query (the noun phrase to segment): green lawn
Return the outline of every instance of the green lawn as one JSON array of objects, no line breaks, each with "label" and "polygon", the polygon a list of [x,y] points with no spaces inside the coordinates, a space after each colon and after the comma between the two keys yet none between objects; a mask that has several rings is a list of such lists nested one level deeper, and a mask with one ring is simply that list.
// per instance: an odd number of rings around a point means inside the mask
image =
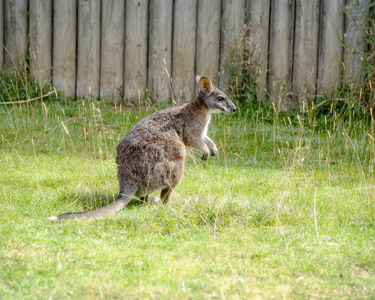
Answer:
[{"label": "green lawn", "polygon": [[362,122],[347,124],[335,120],[319,127],[305,119],[291,126],[287,119],[270,122],[268,116],[258,112],[242,111],[233,116],[215,116],[208,133],[219,147],[219,156],[203,163],[198,152],[190,152],[184,178],[175,191],[170,205],[142,205],[135,199],[119,214],[101,219],[51,223],[45,217],[71,211],[79,211],[104,205],[118,195],[115,158],[115,147],[134,123],[155,109],[127,111],[111,104],[76,101],[68,104],[54,102],[20,106],[0,106],[0,299],[128,298],[187,299],[218,298],[229,299],[298,298],[373,298],[375,294],[375,186],[374,178],[375,150],[373,127]]}]

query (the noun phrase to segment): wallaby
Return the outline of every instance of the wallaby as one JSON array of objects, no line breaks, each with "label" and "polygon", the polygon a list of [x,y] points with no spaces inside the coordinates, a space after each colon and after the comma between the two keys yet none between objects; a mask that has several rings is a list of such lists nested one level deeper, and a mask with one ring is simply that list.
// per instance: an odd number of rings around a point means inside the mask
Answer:
[{"label": "wallaby", "polygon": [[156,112],[145,118],[135,125],[127,134],[117,147],[117,155],[116,160],[118,167],[118,176],[120,188],[118,197],[108,205],[89,211],[78,213],[68,213],[47,218],[51,221],[58,221],[66,219],[89,218],[101,217],[118,212],[128,204],[134,195],[144,201],[149,202],[148,194],[161,189],[161,199],[165,204],[170,201],[172,191],[179,182],[183,176],[188,147],[194,148],[203,152],[202,160],[207,160],[210,154],[214,156],[218,154],[217,145],[206,135],[212,113],[223,113],[231,114],[236,111],[235,105],[222,90],[214,86],[209,78],[197,76],[198,89],[196,97],[192,100],[180,106],[170,108]]}]

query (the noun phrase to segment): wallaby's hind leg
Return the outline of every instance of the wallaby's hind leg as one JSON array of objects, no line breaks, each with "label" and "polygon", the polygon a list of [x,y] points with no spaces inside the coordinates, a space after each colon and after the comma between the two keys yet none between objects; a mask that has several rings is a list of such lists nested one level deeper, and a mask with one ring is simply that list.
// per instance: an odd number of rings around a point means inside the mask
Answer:
[{"label": "wallaby's hind leg", "polygon": [[163,204],[167,204],[170,200],[172,192],[173,191],[172,188],[168,188],[170,187],[163,189],[161,192],[161,199],[163,202]]},{"label": "wallaby's hind leg", "polygon": [[140,197],[140,200],[144,203],[149,203],[149,195],[147,195],[143,197]]}]

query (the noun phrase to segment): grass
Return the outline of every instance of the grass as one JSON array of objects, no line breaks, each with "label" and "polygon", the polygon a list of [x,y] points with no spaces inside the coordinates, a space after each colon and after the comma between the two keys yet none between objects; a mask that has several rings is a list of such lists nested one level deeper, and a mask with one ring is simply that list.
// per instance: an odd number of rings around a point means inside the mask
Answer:
[{"label": "grass", "polygon": [[214,116],[209,133],[218,146],[220,155],[206,162],[200,161],[198,152],[190,152],[184,179],[176,188],[170,205],[142,205],[134,199],[122,212],[107,218],[57,223],[47,222],[46,217],[70,211],[80,211],[106,204],[118,195],[115,159],[116,146],[132,125],[156,108],[129,110],[104,102],[54,102],[0,107],[0,299],[129,298],[223,298],[276,298],[338,298],[373,298],[375,293],[375,233],[374,169],[375,151],[373,126],[362,120],[346,122],[333,118],[317,127],[313,119],[298,117],[295,121],[262,111],[243,109],[234,116]]}]

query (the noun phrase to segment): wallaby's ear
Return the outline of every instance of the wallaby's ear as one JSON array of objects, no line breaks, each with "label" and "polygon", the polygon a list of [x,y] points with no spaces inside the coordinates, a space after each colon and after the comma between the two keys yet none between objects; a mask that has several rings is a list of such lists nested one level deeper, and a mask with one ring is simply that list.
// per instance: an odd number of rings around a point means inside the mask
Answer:
[{"label": "wallaby's ear", "polygon": [[[206,77],[203,77],[197,76],[197,78],[196,78],[199,85],[199,89],[201,92],[208,93],[208,94],[212,92],[213,88],[213,87],[212,83],[210,79]],[[199,83],[198,81],[199,79]]]},{"label": "wallaby's ear", "polygon": [[199,86],[200,80],[200,79],[203,77],[198,75],[196,77],[196,82]]}]

